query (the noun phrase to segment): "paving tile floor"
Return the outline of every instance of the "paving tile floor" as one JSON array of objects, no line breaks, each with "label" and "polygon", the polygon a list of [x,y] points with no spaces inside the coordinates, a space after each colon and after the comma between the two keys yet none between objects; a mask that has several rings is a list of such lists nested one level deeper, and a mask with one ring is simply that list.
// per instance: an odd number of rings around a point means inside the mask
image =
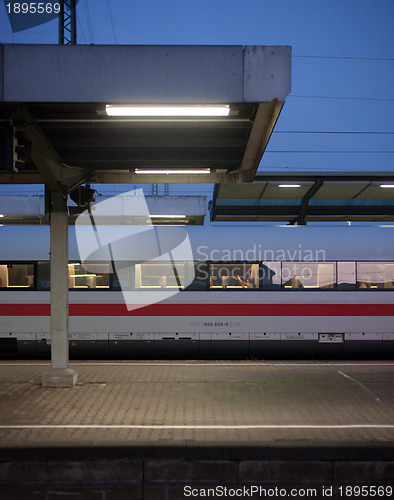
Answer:
[{"label": "paving tile floor", "polygon": [[72,388],[46,388],[41,386],[41,375],[51,366],[47,361],[0,361],[0,446],[12,445],[113,443],[121,445],[140,442],[161,443],[172,443],[188,441],[195,443],[304,443],[394,443],[394,362],[386,361],[356,362],[298,362],[214,361],[210,362],[188,361],[89,361],[70,362],[70,367],[78,372],[78,384]]}]

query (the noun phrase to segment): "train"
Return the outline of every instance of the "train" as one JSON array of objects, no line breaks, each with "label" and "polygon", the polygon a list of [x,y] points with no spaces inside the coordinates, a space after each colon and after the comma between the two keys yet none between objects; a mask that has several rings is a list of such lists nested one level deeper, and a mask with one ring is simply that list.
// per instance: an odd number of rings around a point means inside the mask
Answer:
[{"label": "train", "polygon": [[[121,256],[107,260],[99,253],[90,260],[82,256],[76,226],[69,226],[69,350],[71,359],[375,359],[394,359],[394,225],[313,226],[269,225],[229,225],[184,226],[184,231],[191,257],[164,248],[163,255],[134,256],[132,240],[122,246]],[[51,342],[50,325],[50,228],[46,226],[2,225],[0,231],[0,358],[49,358]],[[160,231],[169,231],[169,241],[173,241],[174,228],[163,226]]]}]

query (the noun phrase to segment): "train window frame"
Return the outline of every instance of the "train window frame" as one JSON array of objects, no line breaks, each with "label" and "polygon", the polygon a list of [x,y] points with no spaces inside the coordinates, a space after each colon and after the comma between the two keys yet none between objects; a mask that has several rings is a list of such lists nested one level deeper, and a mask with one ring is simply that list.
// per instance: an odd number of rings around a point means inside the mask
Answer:
[{"label": "train window frame", "polygon": [[88,287],[90,286],[77,286],[71,287],[69,282],[69,286],[68,288],[69,292],[81,292],[85,293],[88,292],[101,293],[105,292],[114,291],[113,285],[114,275],[111,264],[107,262],[90,262],[82,264],[82,262],[77,260],[72,260],[67,263],[68,280],[70,280],[70,265],[79,265],[83,267],[86,265],[108,265],[109,269],[108,275],[108,287],[100,286]]},{"label": "train window frame", "polygon": [[[364,292],[385,292],[394,291],[394,285],[394,280],[391,280],[393,286],[391,287],[378,286],[380,282],[374,281],[376,282],[370,281],[370,286],[363,287],[362,285],[365,281],[365,279],[360,280],[361,275],[366,275],[367,271],[360,272],[359,266],[364,264],[371,265],[384,265],[388,264],[394,266],[394,261],[385,260],[383,261],[377,261],[356,261],[356,281],[357,291]],[[385,281],[382,282],[385,283]],[[374,283],[374,285],[371,284]]]},{"label": "train window frame", "polygon": [[[276,261],[265,260],[260,262],[260,290],[268,292],[277,292],[281,291],[290,292],[301,291],[308,292],[313,291],[315,292],[338,291],[337,284],[337,277],[338,261],[334,260],[320,261],[284,261],[286,260]],[[283,266],[287,264],[331,264],[335,267],[332,275],[333,281],[333,287],[304,287],[286,286],[286,282],[283,281]],[[280,283],[264,283],[265,273],[261,269],[264,267],[273,271],[279,272],[279,277]],[[270,267],[270,264],[275,264],[275,266]]]},{"label": "train window frame", "polygon": [[[260,281],[259,277],[260,273],[260,265],[259,261],[207,261],[207,270],[208,274],[207,285],[207,289],[211,292],[221,291],[230,292],[242,292],[246,291],[250,292],[261,291],[260,286]],[[212,266],[216,266],[215,265],[224,267],[225,265],[234,266],[248,265],[253,266],[257,266],[257,275],[255,279],[255,286],[250,288],[247,284],[247,280],[242,280],[244,284],[234,285],[228,285],[223,286],[217,285],[212,285],[211,279],[212,277],[211,272]],[[245,273],[243,273],[243,278],[245,278]],[[233,275],[231,279],[236,279]]]},{"label": "train window frame", "polygon": [[[380,265],[388,264],[394,266],[394,261],[386,260],[382,261],[330,260],[326,262],[320,261],[295,261],[298,263],[310,263],[314,264],[325,263],[335,264],[335,280],[334,287],[330,288],[285,288],[282,275],[284,264],[292,263],[294,261],[194,261],[194,266],[199,265],[205,265],[206,279],[200,279],[198,286],[194,287],[193,282],[179,291],[224,291],[228,292],[239,291],[263,291],[267,292],[284,291],[313,291],[317,292],[332,291],[346,292],[365,291],[382,292],[394,291],[394,283],[392,287],[384,287],[360,288],[360,264],[376,265]],[[254,288],[242,288],[242,286],[235,286],[224,288],[218,286],[214,288],[210,288],[211,265],[258,265],[258,280]],[[50,279],[49,282],[49,288],[41,288],[39,285],[40,274],[39,265],[50,265],[50,261],[21,261],[1,260],[0,265],[33,265],[33,286],[0,286],[0,291],[50,291]],[[262,274],[262,267],[266,264],[275,263],[280,265],[280,285],[267,285],[263,283]],[[122,291],[122,287],[114,285],[117,275],[116,270],[112,270],[109,265],[109,287],[85,288],[69,288],[69,292],[95,292]],[[342,263],[354,264],[356,284],[349,283],[345,288],[341,288],[339,280],[340,267]],[[135,288],[135,267],[138,263],[130,262],[132,269],[132,287],[127,289],[133,291],[154,289],[159,291],[159,287]],[[73,263],[82,265],[82,263],[74,260],[69,262],[69,264]],[[105,261],[98,264],[108,264]]]},{"label": "train window frame", "polygon": [[[328,260],[326,261],[282,261],[281,270],[281,274],[282,290],[287,292],[292,291],[301,291],[330,292],[337,291],[337,265],[338,261],[334,260]],[[283,264],[287,264],[296,266],[299,265],[305,265],[304,267],[308,265],[312,265],[316,266],[323,265],[333,265],[332,278],[332,286],[306,286],[300,278],[298,273],[294,275],[289,279],[284,282],[283,269]],[[294,283],[287,285],[293,278],[297,278]]]},{"label": "train window frame", "polygon": [[[50,291],[50,261],[48,261],[40,260],[36,262],[37,264],[37,270],[36,289],[37,291],[48,292]],[[44,285],[43,286],[43,281],[41,278],[46,274],[41,270],[45,267],[47,267],[48,279],[46,282],[48,284]]]},{"label": "train window frame", "polygon": [[[112,286],[111,290],[113,291],[120,292],[125,291],[129,292],[134,290],[133,286],[135,277],[135,261],[118,261],[116,265],[113,265],[113,269],[111,282]],[[123,269],[130,270],[130,275],[125,277],[123,274]],[[120,277],[118,272],[118,271],[120,271]]]},{"label": "train window frame", "polygon": [[[259,277],[260,289],[264,291],[271,292],[277,292],[283,290],[282,281],[282,263],[285,261],[278,261],[280,260],[274,261],[265,260],[260,262],[259,273]],[[264,279],[266,278],[265,273],[265,269],[263,272],[263,267],[268,269],[272,272],[273,271],[279,271],[279,283],[264,283]],[[270,268],[270,264],[274,264],[276,265]],[[274,269],[278,267],[280,269]]]},{"label": "train window frame", "polygon": [[[181,291],[192,292],[200,292],[209,290],[209,265],[208,261],[200,260],[194,260],[193,263],[194,273],[194,277],[192,282],[186,287]],[[203,269],[197,269],[200,265]]]},{"label": "train window frame", "polygon": [[14,291],[29,292],[37,290],[37,261],[26,261],[28,260],[21,261],[5,260],[0,261],[0,266],[6,265],[7,267],[17,265],[25,266],[32,265],[33,267],[33,274],[27,276],[33,276],[33,282],[32,286],[24,286],[20,285],[12,286],[3,286],[0,282],[0,291]]},{"label": "train window frame", "polygon": [[[357,261],[353,260],[337,260],[336,273],[336,290],[342,292],[352,292],[357,291]],[[340,264],[354,264],[355,276],[354,280],[355,279],[354,283],[339,283]]]},{"label": "train window frame", "polygon": [[[187,260],[178,260],[174,262],[167,260],[149,260],[151,261],[135,263],[134,266],[133,291],[145,291],[182,291],[186,289],[185,285],[188,281],[189,270]],[[151,266],[159,268],[162,266],[168,266],[174,270],[174,263],[175,265],[176,273],[171,277],[169,273],[163,274],[163,273],[156,275],[143,275],[143,266]],[[157,279],[157,284],[142,284],[142,281],[150,278]],[[173,278],[174,275],[177,282],[176,286],[169,284],[169,279]],[[179,276],[178,272],[181,264],[183,267],[183,274]]]}]

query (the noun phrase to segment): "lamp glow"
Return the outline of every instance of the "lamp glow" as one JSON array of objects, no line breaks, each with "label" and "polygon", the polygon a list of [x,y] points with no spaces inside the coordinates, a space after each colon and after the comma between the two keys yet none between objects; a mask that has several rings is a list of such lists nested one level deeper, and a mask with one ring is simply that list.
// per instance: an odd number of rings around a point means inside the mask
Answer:
[{"label": "lamp glow", "polygon": [[383,184],[379,186],[382,188],[389,188],[394,189],[394,184]]},{"label": "lamp glow", "polygon": [[302,186],[298,184],[281,184],[277,187],[282,188],[299,188]]},{"label": "lamp glow", "polygon": [[108,116],[124,116],[147,117],[191,117],[228,116],[230,111],[229,105],[208,105],[162,106],[134,105],[130,106],[126,105],[120,106],[110,105],[106,105],[106,112]]},{"label": "lamp glow", "polygon": [[167,175],[182,174],[186,175],[199,174],[210,174],[210,169],[173,169],[166,170],[164,169],[141,169],[135,168],[135,174],[156,175],[164,174]]},{"label": "lamp glow", "polygon": [[188,216],[184,215],[150,215],[151,218],[185,218]]}]

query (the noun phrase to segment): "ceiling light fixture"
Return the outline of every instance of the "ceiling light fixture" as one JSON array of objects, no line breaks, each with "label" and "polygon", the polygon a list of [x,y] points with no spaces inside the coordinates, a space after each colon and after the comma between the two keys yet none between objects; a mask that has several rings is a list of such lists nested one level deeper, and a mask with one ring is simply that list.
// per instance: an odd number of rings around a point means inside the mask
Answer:
[{"label": "ceiling light fixture", "polygon": [[155,175],[166,174],[164,175],[184,174],[188,175],[201,174],[210,174],[210,168],[202,169],[166,169],[168,170],[162,169],[143,169],[135,168],[135,174]]},{"label": "ceiling light fixture", "polygon": [[289,184],[281,184],[277,187],[282,188],[300,188],[301,186],[302,185],[296,184],[291,185]]},{"label": "ceiling light fixture", "polygon": [[108,116],[124,116],[147,117],[180,117],[223,116],[228,116],[230,112],[230,105],[173,105],[170,106],[164,105],[107,105],[105,109]]},{"label": "ceiling light fixture", "polygon": [[184,215],[150,215],[151,218],[185,218],[188,216]]},{"label": "ceiling light fixture", "polygon": [[379,186],[382,188],[390,188],[394,189],[394,184],[383,184]]}]

